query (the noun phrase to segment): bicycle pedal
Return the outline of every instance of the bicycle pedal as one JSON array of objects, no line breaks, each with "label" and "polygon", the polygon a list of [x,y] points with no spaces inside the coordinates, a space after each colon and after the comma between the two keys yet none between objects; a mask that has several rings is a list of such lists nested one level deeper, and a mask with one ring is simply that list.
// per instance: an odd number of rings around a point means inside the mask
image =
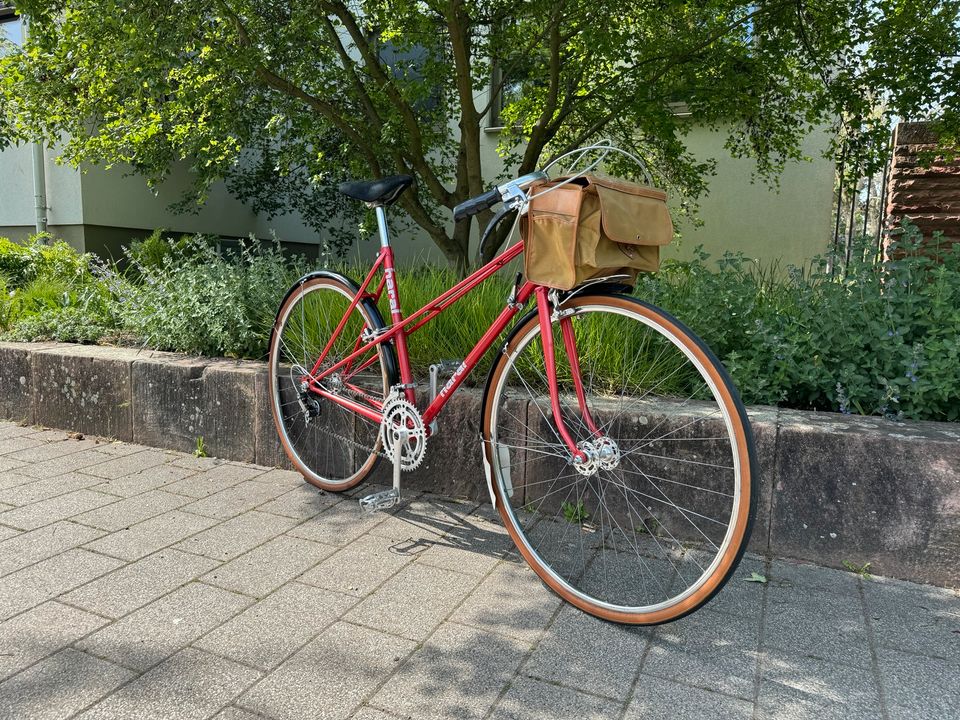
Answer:
[{"label": "bicycle pedal", "polygon": [[370,514],[380,511],[388,510],[398,504],[400,499],[400,493],[398,489],[392,488],[387,490],[371,494],[360,498],[359,502],[361,509]]}]

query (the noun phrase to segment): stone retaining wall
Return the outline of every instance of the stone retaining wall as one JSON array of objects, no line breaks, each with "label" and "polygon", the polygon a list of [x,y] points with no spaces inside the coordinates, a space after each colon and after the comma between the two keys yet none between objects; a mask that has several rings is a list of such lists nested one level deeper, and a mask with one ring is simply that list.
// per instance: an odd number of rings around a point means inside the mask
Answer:
[{"label": "stone retaining wall", "polygon": [[[761,468],[758,511],[751,542],[753,552],[807,560],[832,567],[870,562],[878,574],[948,586],[960,586],[960,425],[941,423],[895,423],[878,419],[757,407],[749,409]],[[0,417],[189,452],[202,435],[209,455],[268,466],[289,466],[278,444],[270,413],[266,369],[263,363],[194,357],[132,349],[74,345],[0,343]],[[487,499],[479,445],[479,393],[463,390],[444,410],[439,434],[430,441],[425,464],[403,479],[408,486],[454,496]],[[376,472],[386,481],[390,471],[384,462]]]}]

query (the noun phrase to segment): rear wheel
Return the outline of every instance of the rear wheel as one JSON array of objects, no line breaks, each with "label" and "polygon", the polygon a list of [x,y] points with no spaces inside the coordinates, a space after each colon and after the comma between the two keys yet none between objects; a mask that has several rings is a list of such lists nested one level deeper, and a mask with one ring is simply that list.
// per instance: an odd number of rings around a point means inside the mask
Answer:
[{"label": "rear wheel", "polygon": [[[282,448],[292,463],[310,483],[327,490],[340,491],[353,487],[371,472],[377,461],[380,448],[379,425],[311,391],[309,387],[310,372],[356,295],[356,288],[342,278],[322,276],[303,280],[289,294],[279,310],[270,342],[269,373],[273,416]],[[392,355],[390,346],[382,344],[322,382],[324,390],[358,401],[382,404],[391,384]],[[368,304],[360,302],[351,312],[346,324],[334,341],[320,369],[329,368],[356,350],[362,332],[383,326],[378,313]]]},{"label": "rear wheel", "polygon": [[[575,297],[561,307],[573,313],[552,323],[563,422],[587,460],[574,462],[556,427],[549,398],[539,323],[535,314],[517,327],[490,372],[484,403],[483,434],[499,511],[522,556],[550,587],[573,605],[607,620],[634,624],[656,624],[676,619],[696,609],[718,591],[738,563],[749,536],[754,501],[752,438],[745,411],[727,374],[708,348],[685,327],[661,310],[626,296]],[[581,411],[561,335],[561,323],[570,323],[577,346],[587,414]]]}]

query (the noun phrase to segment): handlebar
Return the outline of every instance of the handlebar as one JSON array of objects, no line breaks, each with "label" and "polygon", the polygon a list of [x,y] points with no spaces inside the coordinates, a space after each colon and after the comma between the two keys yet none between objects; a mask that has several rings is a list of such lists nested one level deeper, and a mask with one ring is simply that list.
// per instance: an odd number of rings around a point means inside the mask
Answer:
[{"label": "handlebar", "polygon": [[459,221],[472,216],[495,205],[500,202],[504,202],[510,207],[517,207],[517,202],[525,202],[526,198],[523,191],[536,181],[547,179],[547,175],[541,171],[535,171],[498,186],[494,187],[482,194],[458,204],[453,211],[454,220]]},{"label": "handlebar", "polygon": [[501,194],[499,188],[495,186],[486,192],[478,196],[469,199],[457,205],[453,211],[454,220],[459,221],[472,216],[482,211],[490,208],[501,201]]}]

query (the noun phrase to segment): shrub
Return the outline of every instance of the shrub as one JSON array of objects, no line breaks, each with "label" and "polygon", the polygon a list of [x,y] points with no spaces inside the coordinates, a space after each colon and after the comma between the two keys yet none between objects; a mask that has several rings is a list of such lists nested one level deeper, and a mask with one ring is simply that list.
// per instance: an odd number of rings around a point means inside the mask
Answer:
[{"label": "shrub", "polygon": [[719,272],[707,272],[704,255],[689,263],[666,263],[660,274],[642,279],[637,292],[675,314],[702,336],[727,366],[745,402],[917,419],[960,420],[960,245],[930,255],[920,252],[923,245],[915,228],[908,226],[890,251],[895,259],[877,263],[869,243],[860,244],[844,274],[832,277],[824,260],[816,260],[807,272],[789,268],[785,277],[759,271],[741,257],[729,256],[721,260]]},{"label": "shrub", "polygon": [[[741,256],[725,255],[716,265],[700,250],[691,261],[665,263],[659,273],[639,278],[636,295],[661,306],[685,322],[713,348],[732,375],[746,403],[918,419],[960,421],[960,244],[938,250],[935,238],[924,255],[918,231],[907,226],[887,262],[878,263],[868,242],[858,248],[844,273],[831,274],[821,258],[805,269],[760,268]],[[9,339],[93,342],[108,338],[171,351],[263,359],[276,308],[286,290],[308,267],[302,258],[287,259],[278,247],[248,241],[224,252],[209,237],[167,239],[157,234],[131,245],[124,273],[60,244],[0,242],[0,329]],[[421,378],[433,361],[463,358],[504,306],[513,278],[495,276],[415,335],[410,344],[411,361]],[[420,267],[397,272],[405,312],[410,313],[453,285],[458,277],[447,269]],[[348,276],[360,279],[367,268],[339,267]],[[473,382],[482,383],[487,360],[473,374]],[[605,370],[615,378],[615,363]]]},{"label": "shrub", "polygon": [[215,247],[218,243],[218,239],[202,235],[183,235],[177,238],[167,235],[165,230],[157,229],[145,238],[132,240],[128,247],[124,249],[124,258],[127,262],[127,271],[130,276],[137,277],[147,272],[162,270],[167,263],[176,264],[202,254],[207,246]]},{"label": "shrub", "polygon": [[221,253],[200,237],[191,239],[182,252],[165,255],[159,265],[140,265],[137,279],[123,281],[117,291],[117,311],[122,327],[148,346],[158,349],[213,355],[260,358],[266,355],[267,341],[277,305],[298,274],[298,269],[285,259],[278,246],[265,247],[257,243],[242,243],[237,250]]},{"label": "shrub", "polygon": [[44,274],[66,280],[78,279],[88,273],[88,256],[79,253],[64,241],[50,242],[50,236],[46,234],[38,234],[30,237],[26,243],[19,244],[0,236],[0,272],[9,287],[19,288]]},{"label": "shrub", "polygon": [[[108,288],[93,273],[97,262],[94,256],[80,253],[62,241],[48,244],[48,236],[37,234],[21,245],[0,237],[0,332],[7,332],[12,339],[64,339],[68,336],[82,337],[84,341],[91,342],[99,339],[95,329],[111,325],[112,298]],[[56,318],[66,309],[70,309],[68,324],[56,332]],[[87,331],[79,332],[76,324],[84,317]]]},{"label": "shrub", "polygon": [[99,322],[97,318],[77,307],[58,307],[47,313],[34,315],[23,319],[6,335],[7,339],[25,342],[52,340],[59,342],[88,343],[96,343],[111,331],[110,327]]}]

